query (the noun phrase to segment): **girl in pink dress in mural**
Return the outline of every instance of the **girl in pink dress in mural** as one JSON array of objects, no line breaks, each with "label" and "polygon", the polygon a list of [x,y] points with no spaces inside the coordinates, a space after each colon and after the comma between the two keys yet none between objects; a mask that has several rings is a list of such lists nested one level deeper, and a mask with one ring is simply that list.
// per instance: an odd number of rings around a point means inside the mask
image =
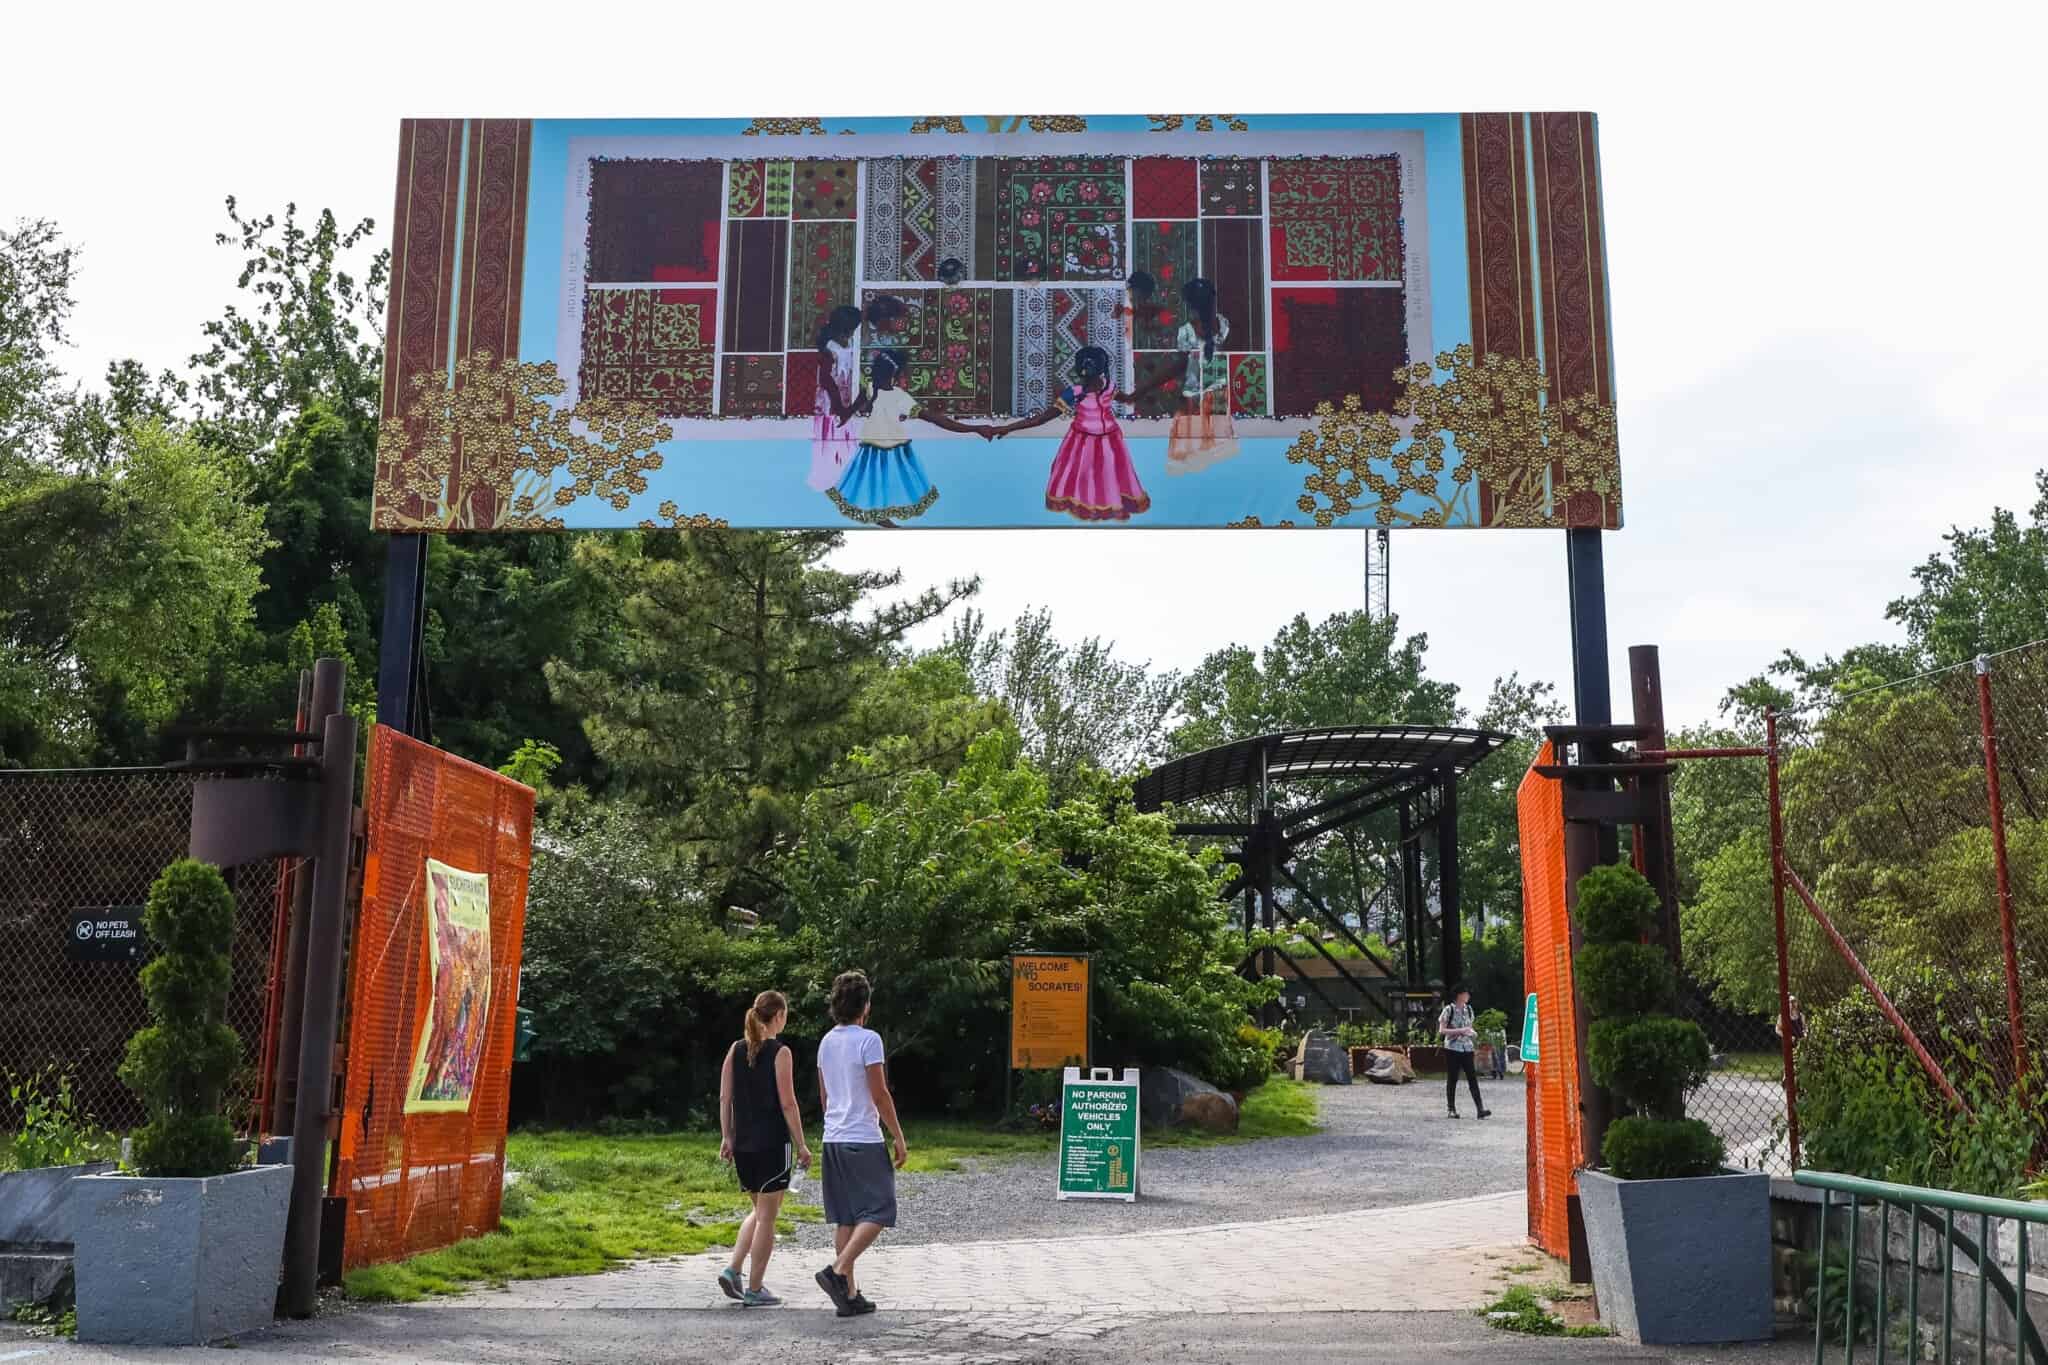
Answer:
[{"label": "girl in pink dress in mural", "polygon": [[863,321],[860,309],[843,305],[835,309],[821,329],[817,342],[818,362],[814,411],[812,463],[807,483],[814,491],[825,492],[835,487],[859,444],[855,408],[859,395],[859,354],[854,342]]},{"label": "girl in pink dress in mural", "polygon": [[1141,485],[1114,412],[1114,404],[1131,402],[1131,394],[1113,392],[1109,379],[1110,357],[1102,347],[1086,346],[1077,353],[1074,365],[1075,384],[1064,390],[1052,406],[1035,415],[992,430],[998,436],[1039,426],[1066,414],[1074,419],[1053,461],[1044,499],[1048,510],[1065,513],[1083,521],[1125,521],[1150,509],[1150,498]]}]

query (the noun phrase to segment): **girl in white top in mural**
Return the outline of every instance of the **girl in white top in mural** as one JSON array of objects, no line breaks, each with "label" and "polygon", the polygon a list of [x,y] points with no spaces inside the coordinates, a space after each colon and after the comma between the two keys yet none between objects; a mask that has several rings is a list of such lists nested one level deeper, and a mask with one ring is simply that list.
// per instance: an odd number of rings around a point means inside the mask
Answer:
[{"label": "girl in white top in mural", "polygon": [[814,410],[812,464],[807,484],[815,491],[824,492],[836,486],[857,447],[856,405],[859,397],[859,360],[856,342],[863,318],[860,309],[843,305],[832,312],[817,337],[818,367]]},{"label": "girl in white top in mural", "polygon": [[1229,321],[1216,310],[1216,292],[1212,281],[1195,277],[1183,287],[1182,296],[1191,316],[1176,335],[1177,349],[1187,357],[1179,412],[1173,420],[1169,436],[1167,473],[1176,475],[1195,472],[1237,455],[1239,448],[1230,413],[1229,359],[1220,349],[1229,336]]},{"label": "girl in white top in mural", "polygon": [[862,417],[858,448],[829,497],[850,520],[887,527],[924,514],[940,496],[929,480],[911,444],[907,422],[918,417],[944,430],[993,439],[993,430],[961,424],[942,413],[922,408],[899,384],[908,363],[902,351],[891,348],[875,353],[871,366],[871,389],[859,405]]}]

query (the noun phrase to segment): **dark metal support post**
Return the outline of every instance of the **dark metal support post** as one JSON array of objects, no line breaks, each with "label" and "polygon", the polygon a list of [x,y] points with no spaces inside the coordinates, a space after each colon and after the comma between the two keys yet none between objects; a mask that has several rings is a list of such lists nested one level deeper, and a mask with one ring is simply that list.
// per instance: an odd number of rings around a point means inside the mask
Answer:
[{"label": "dark metal support post", "polygon": [[1405,798],[1399,805],[1398,844],[1402,889],[1402,927],[1406,978],[1404,985],[1412,989],[1425,984],[1426,957],[1422,931],[1422,880],[1417,832],[1410,804]]},{"label": "dark metal support post", "polygon": [[1796,1172],[1801,1163],[1801,1142],[1798,1116],[1794,1034],[1790,1004],[1788,946],[1784,901],[1784,847],[1776,709],[1765,709],[1769,835],[1772,870],[1772,891],[1779,1013],[1778,1027],[1788,1129],[1790,1164]]},{"label": "dark metal support post", "polygon": [[[1601,531],[1595,527],[1566,531],[1576,723],[1581,726],[1609,726],[1612,721]],[[1590,1020],[1582,1000],[1573,1000],[1582,1113],[1583,1163],[1598,1163],[1611,1108],[1603,1088],[1592,1083],[1588,1046]],[[1576,884],[1592,867],[1618,861],[1618,830],[1585,822],[1567,822],[1565,843],[1568,904],[1576,908]],[[1603,763],[1611,760],[1603,744],[1580,756],[1582,762]],[[1583,944],[1574,915],[1570,943],[1574,954]]]},{"label": "dark metal support post", "polygon": [[[288,929],[284,985],[269,1131],[275,1136],[293,1132],[292,1109],[300,1063],[300,1041],[307,967],[308,932],[314,877],[313,862],[308,858],[295,859],[292,875],[292,902]],[[323,735],[327,718],[341,712],[345,675],[343,663],[335,659],[317,660],[301,710],[300,731]],[[293,752],[303,755],[310,753],[310,746],[298,745]]]},{"label": "dark metal support post", "polygon": [[379,722],[415,738],[427,738],[423,643],[424,607],[429,536],[421,534],[395,534],[389,537],[384,586],[384,609],[381,635],[377,697]]},{"label": "dark metal support post", "polygon": [[[1662,941],[1674,969],[1683,968],[1674,839],[1671,811],[1671,776],[1664,772],[1646,771],[1636,782],[1646,799],[1649,820],[1637,828],[1642,867],[1659,894]],[[1638,743],[1638,749],[1662,750],[1666,743],[1659,650],[1655,645],[1637,645],[1628,649],[1634,723],[1645,731]]]},{"label": "dark metal support post", "polygon": [[1441,953],[1444,986],[1447,991],[1462,979],[1462,916],[1458,832],[1458,810],[1455,772],[1446,772],[1441,779],[1437,828]]},{"label": "dark metal support post", "polygon": [[307,969],[292,1140],[293,1182],[287,1229],[283,1304],[292,1317],[309,1317],[315,1309],[337,1021],[340,1000],[345,899],[353,825],[356,722],[345,713],[328,715],[322,728],[319,829],[307,939]]}]

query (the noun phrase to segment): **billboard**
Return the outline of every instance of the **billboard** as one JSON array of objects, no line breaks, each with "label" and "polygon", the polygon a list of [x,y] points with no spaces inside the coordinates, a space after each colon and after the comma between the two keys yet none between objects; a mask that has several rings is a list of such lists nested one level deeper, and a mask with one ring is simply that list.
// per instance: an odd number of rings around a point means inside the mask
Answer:
[{"label": "billboard", "polygon": [[1620,485],[1596,134],[1591,114],[1512,114],[688,120],[412,120],[402,125],[374,525],[395,532],[660,527],[1619,527]]}]

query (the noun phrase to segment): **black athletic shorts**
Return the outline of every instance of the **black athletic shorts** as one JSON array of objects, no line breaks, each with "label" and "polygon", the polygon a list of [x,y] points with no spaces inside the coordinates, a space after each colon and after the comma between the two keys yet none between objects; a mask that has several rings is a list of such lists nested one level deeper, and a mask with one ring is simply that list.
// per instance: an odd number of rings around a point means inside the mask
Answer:
[{"label": "black athletic shorts", "polygon": [[792,1168],[792,1158],[789,1146],[761,1151],[734,1151],[734,1163],[742,1191],[750,1193],[782,1192],[788,1189]]}]

